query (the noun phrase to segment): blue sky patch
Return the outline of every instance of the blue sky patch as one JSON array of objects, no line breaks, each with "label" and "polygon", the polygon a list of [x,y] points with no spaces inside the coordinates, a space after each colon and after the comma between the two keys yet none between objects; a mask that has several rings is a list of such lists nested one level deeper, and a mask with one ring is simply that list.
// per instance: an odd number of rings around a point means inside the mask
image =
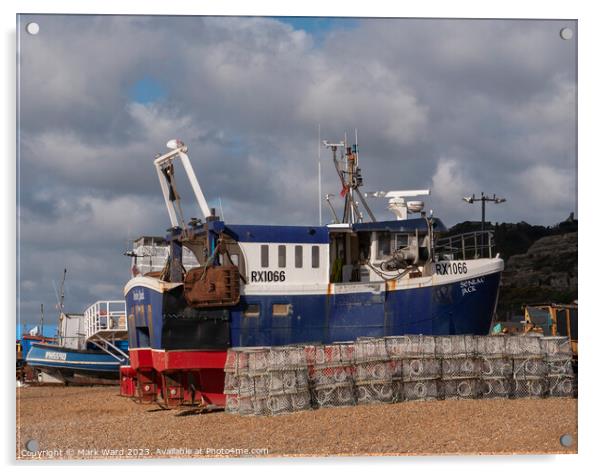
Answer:
[{"label": "blue sky patch", "polygon": [[289,24],[298,30],[303,30],[321,40],[327,33],[336,29],[348,29],[355,28],[359,25],[360,19],[354,18],[324,17],[275,17],[276,20]]},{"label": "blue sky patch", "polygon": [[167,92],[164,86],[156,80],[148,76],[146,76],[138,81],[130,88],[128,96],[133,101],[139,103],[146,104],[158,101],[166,96]]}]

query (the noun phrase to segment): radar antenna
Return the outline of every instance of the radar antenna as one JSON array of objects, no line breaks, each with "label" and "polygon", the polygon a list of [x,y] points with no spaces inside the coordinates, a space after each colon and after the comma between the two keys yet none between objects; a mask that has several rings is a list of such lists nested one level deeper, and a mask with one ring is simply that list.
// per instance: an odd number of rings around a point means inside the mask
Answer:
[{"label": "radar antenna", "polygon": [[424,189],[422,190],[414,190],[392,191],[385,192],[385,191],[370,192],[365,194],[366,197],[389,198],[388,205],[388,209],[395,214],[398,220],[407,220],[408,211],[411,213],[421,212],[424,207],[424,201],[407,201],[403,198],[430,195],[430,189]]}]

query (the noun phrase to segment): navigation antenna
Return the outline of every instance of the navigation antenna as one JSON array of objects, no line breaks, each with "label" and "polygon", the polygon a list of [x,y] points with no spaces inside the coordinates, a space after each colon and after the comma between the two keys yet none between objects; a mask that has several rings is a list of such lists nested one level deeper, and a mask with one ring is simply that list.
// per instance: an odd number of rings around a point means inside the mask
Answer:
[{"label": "navigation antenna", "polygon": [[64,288],[67,271],[65,267],[62,280],[60,288],[60,294],[58,304],[58,308],[61,314],[62,312],[63,314],[64,305],[64,301],[65,295]]},{"label": "navigation antenna", "polygon": [[[333,143],[324,140],[323,145],[332,150],[333,159],[333,163],[340,180],[342,187],[340,194],[345,199],[342,222],[340,223],[351,224],[363,221],[363,217],[358,207],[359,203],[354,200],[357,195],[373,222],[376,222],[376,218],[367,204],[362,193],[358,191],[358,188],[363,185],[363,179],[361,175],[361,170],[358,166],[358,148],[357,143],[347,147],[346,138],[345,142]],[[339,156],[341,157],[337,158],[337,151],[340,150]]]}]

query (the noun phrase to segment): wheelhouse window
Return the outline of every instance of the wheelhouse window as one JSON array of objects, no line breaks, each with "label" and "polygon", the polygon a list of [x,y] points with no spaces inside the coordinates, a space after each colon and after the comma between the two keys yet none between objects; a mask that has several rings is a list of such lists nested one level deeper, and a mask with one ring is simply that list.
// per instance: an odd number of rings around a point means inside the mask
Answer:
[{"label": "wheelhouse window", "polygon": [[319,266],[319,246],[312,246],[312,268],[318,268]]},{"label": "wheelhouse window", "polygon": [[279,245],[278,248],[278,264],[279,268],[285,268],[286,266],[286,246],[284,245]]},{"label": "wheelhouse window", "polygon": [[395,234],[394,249],[398,249],[407,247],[409,244],[409,238],[408,234],[404,234],[398,233],[399,234]]},{"label": "wheelhouse window", "polygon": [[391,254],[391,241],[390,236],[387,232],[382,234],[379,234],[378,239],[378,249],[377,256],[379,260],[385,258]]},{"label": "wheelhouse window", "polygon": [[265,268],[269,267],[269,246],[267,245],[261,245],[261,265],[264,269]]},{"label": "wheelhouse window", "polygon": [[302,268],[303,260],[303,247],[300,245],[296,245],[295,248],[295,267],[298,268]]}]

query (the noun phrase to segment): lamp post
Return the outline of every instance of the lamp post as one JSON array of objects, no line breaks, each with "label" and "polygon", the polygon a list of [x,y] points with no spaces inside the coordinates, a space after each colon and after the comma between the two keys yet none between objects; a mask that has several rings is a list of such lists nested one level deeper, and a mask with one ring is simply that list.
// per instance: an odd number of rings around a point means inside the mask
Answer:
[{"label": "lamp post", "polygon": [[506,199],[502,197],[497,197],[494,193],[492,197],[491,197],[481,192],[481,197],[476,199],[475,194],[468,197],[463,197],[464,201],[470,204],[472,204],[477,201],[481,201],[481,251],[484,244],[483,241],[484,230],[485,220],[485,212],[486,202],[492,202],[496,204],[504,203]]}]

